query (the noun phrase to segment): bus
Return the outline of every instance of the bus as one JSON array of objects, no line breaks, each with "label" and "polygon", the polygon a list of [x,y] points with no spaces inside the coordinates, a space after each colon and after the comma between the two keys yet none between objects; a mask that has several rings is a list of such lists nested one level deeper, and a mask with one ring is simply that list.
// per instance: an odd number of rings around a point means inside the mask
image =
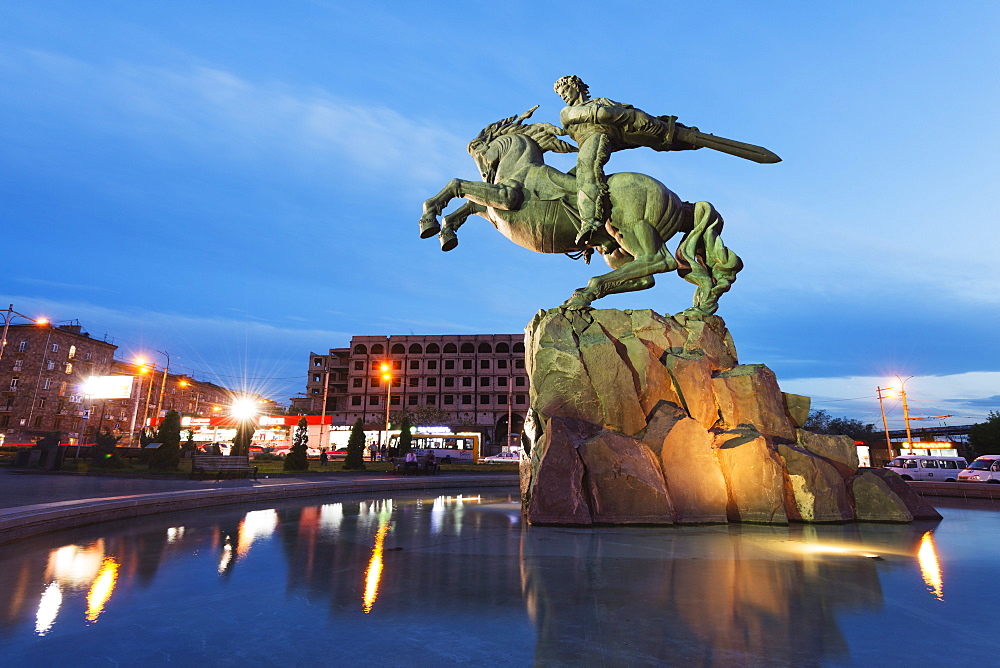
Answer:
[{"label": "bus", "polygon": [[[416,433],[412,435],[412,449],[420,456],[425,456],[432,451],[439,462],[468,463],[476,463],[480,456],[480,442],[481,434],[474,433],[465,433],[435,434]],[[389,443],[390,448],[398,447],[400,431],[390,432]]]}]

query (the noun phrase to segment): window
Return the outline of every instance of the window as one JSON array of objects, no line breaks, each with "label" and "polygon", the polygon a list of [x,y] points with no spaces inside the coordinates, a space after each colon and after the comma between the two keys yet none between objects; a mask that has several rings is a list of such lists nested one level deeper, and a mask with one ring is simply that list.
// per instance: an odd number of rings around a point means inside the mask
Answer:
[{"label": "window", "polygon": [[419,361],[415,360],[411,360],[409,366],[410,370],[417,370],[421,367]]},{"label": "window", "polygon": [[486,342],[481,342],[478,347],[478,352],[487,354],[492,353],[492,346]]},{"label": "window", "polygon": [[506,405],[507,403],[507,396],[502,394],[501,395],[497,395],[497,403],[499,404]]},{"label": "window", "polygon": [[502,376],[497,378],[497,385],[501,387],[506,387],[508,383],[508,378]]},{"label": "window", "polygon": [[311,392],[311,394],[318,395],[320,394],[320,390],[316,388],[313,388]]},{"label": "window", "polygon": [[91,360],[92,356],[92,354],[90,351],[86,351],[84,355],[84,360],[87,361]]},{"label": "window", "polygon": [[16,376],[11,378],[10,385],[10,391],[17,391],[19,383],[19,377]]},{"label": "window", "polygon": [[356,361],[354,365],[354,369],[357,370],[363,370],[365,365],[364,366],[364,362],[360,361]]},{"label": "window", "polygon": [[524,344],[522,342],[518,342],[514,344],[513,348],[513,352],[516,353],[521,353],[525,352]]},{"label": "window", "polygon": [[409,346],[408,351],[411,354],[423,354],[423,349],[420,344],[414,343]]},{"label": "window", "polygon": [[507,369],[507,360],[504,360],[500,359],[502,360],[497,360],[497,368],[500,369]]},{"label": "window", "polygon": [[525,367],[524,360],[522,359],[517,359],[519,360],[515,360],[515,368],[520,369],[526,368]]},{"label": "window", "polygon": [[76,354],[76,347],[75,345],[71,345],[69,349],[68,356],[69,360],[75,358]]},{"label": "window", "polygon": [[396,343],[391,348],[391,354],[405,354],[405,348],[402,344]]},{"label": "window", "polygon": [[490,368],[490,364],[489,360],[481,360],[480,363],[480,368],[483,369],[488,369]]},{"label": "window", "polygon": [[408,381],[408,386],[411,387],[418,387],[419,385],[419,378],[409,378]]},{"label": "window", "polygon": [[472,395],[462,395],[462,404],[471,404],[473,403],[472,399],[473,399]]},{"label": "window", "polygon": [[485,387],[489,386],[490,384],[490,378],[488,377],[481,377],[480,380],[480,386]]},{"label": "window", "polygon": [[370,386],[373,387],[379,387],[380,385],[380,381],[379,377],[375,376],[377,377],[372,377],[370,381]]},{"label": "window", "polygon": [[354,348],[354,354],[364,355],[368,353],[367,345],[362,344],[357,344]]},{"label": "window", "polygon": [[55,366],[55,362],[52,360],[47,360],[46,363],[46,370],[54,370]]},{"label": "window", "polygon": [[449,343],[444,346],[443,352],[447,354],[448,353],[457,353],[458,351],[456,345],[453,343]]},{"label": "window", "polygon": [[526,381],[525,377],[516,377],[515,380],[515,386],[521,387],[525,386],[525,381]]},{"label": "window", "polygon": [[435,360],[429,360],[431,361],[427,361],[427,367],[425,367],[429,370],[436,370],[437,368],[437,361]]},{"label": "window", "polygon": [[369,404],[372,405],[378,405],[379,403],[379,397],[376,395],[372,395],[374,396],[369,396]]},{"label": "window", "polygon": [[353,388],[358,388],[362,387],[363,383],[362,379],[360,378],[354,378],[352,384]]},{"label": "window", "polygon": [[408,405],[417,405],[418,403],[419,396],[417,395],[409,395],[408,398]]},{"label": "window", "polygon": [[921,468],[938,468],[938,462],[934,460],[921,460],[920,465],[921,463]]},{"label": "window", "polygon": [[313,382],[320,382],[321,380],[321,376],[318,374],[314,374],[313,377]]},{"label": "window", "polygon": [[46,404],[46,398],[42,397],[44,398],[39,398],[37,402],[37,407],[40,408],[45,408]]},{"label": "window", "polygon": [[429,405],[435,405],[436,401],[436,399],[435,395],[428,395],[426,398],[426,404]]},{"label": "window", "polygon": [[47,378],[43,380],[42,385],[42,389],[48,390],[51,386],[51,380]]},{"label": "window", "polygon": [[65,369],[64,369],[66,374],[71,374],[73,370],[73,366],[72,363],[67,362],[65,365]]},{"label": "window", "polygon": [[447,370],[451,370],[455,368],[455,365],[454,360],[445,360],[445,367],[443,367]]},{"label": "window", "polygon": [[440,349],[438,345],[434,343],[430,343],[426,348],[426,353],[431,354],[436,354],[440,352]]},{"label": "window", "polygon": [[466,343],[462,344],[460,349],[461,353],[466,354],[473,353],[475,352],[475,348],[472,343]]},{"label": "window", "polygon": [[59,347],[58,343],[54,342],[50,344],[50,349],[52,353],[58,352]]},{"label": "window", "polygon": [[371,355],[380,355],[384,354],[384,346],[381,344],[374,344],[371,348]]},{"label": "window", "polygon": [[515,398],[515,403],[518,404],[524,404],[525,402],[525,395],[521,394],[517,394]]},{"label": "window", "polygon": [[360,396],[355,396],[353,397],[352,398],[352,406],[360,406],[362,403],[362,397]]},{"label": "window", "polygon": [[397,394],[396,396],[392,396],[390,400],[390,405],[395,406],[401,405],[400,404],[400,398]]},{"label": "window", "polygon": [[67,388],[67,382],[64,381],[60,383],[59,392],[58,391],[59,396],[64,396],[66,392]]},{"label": "window", "polygon": [[28,341],[26,340],[21,340],[19,343],[18,348],[18,352],[26,352],[28,345]]},{"label": "window", "polygon": [[425,384],[429,387],[437,387],[437,382],[436,384],[437,379],[433,377],[429,378],[428,377]]},{"label": "window", "polygon": [[42,426],[43,416],[39,416],[35,418],[34,423],[34,428],[41,428]]},{"label": "window", "polygon": [[396,370],[401,370],[402,368],[402,362],[400,361],[394,361],[393,364],[393,369]]},{"label": "window", "polygon": [[445,404],[453,404],[454,402],[454,395],[444,395],[443,402]]},{"label": "window", "polygon": [[496,345],[495,352],[498,353],[509,353],[509,347],[507,343],[501,342]]},{"label": "window", "polygon": [[463,360],[463,363],[462,368],[465,369],[473,369],[472,360]]},{"label": "window", "polygon": [[392,381],[392,387],[401,387],[401,378],[393,378]]},{"label": "window", "polygon": [[73,403],[80,403],[81,399],[80,395],[74,394],[70,396],[70,402]]},{"label": "window", "polygon": [[471,387],[473,384],[473,378],[471,377],[463,377],[462,382],[462,386],[465,387]]},{"label": "window", "polygon": [[15,359],[14,364],[12,370],[15,371],[21,371],[23,368],[23,360],[22,358],[19,358]]},{"label": "window", "polygon": [[454,387],[455,383],[455,378],[451,377],[448,377],[444,378],[444,386],[447,387]]}]

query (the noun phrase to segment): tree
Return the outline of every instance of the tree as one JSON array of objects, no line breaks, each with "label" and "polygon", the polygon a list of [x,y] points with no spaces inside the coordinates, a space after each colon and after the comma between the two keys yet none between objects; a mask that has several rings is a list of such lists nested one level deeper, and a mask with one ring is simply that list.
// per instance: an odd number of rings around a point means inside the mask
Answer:
[{"label": "tree", "polygon": [[832,417],[826,410],[811,410],[803,428],[818,433],[836,435],[845,435],[859,441],[871,440],[876,432],[873,424],[866,424],[858,420],[846,418]]},{"label": "tree", "polygon": [[364,457],[365,436],[363,422],[358,417],[352,428],[347,447],[347,454],[343,463],[343,470],[365,470]]},{"label": "tree", "polygon": [[408,416],[405,416],[402,422],[400,436],[397,448],[397,452],[398,456],[404,456],[412,450],[412,437],[410,420]]},{"label": "tree", "polygon": [[293,444],[284,461],[284,470],[291,471],[299,471],[308,470],[308,456],[307,452],[308,436],[308,423],[305,417],[301,417],[294,431]]},{"label": "tree", "polygon": [[196,450],[196,446],[194,438],[194,431],[190,429],[185,433],[187,433],[186,440],[182,448],[183,451],[189,453],[194,453]]},{"label": "tree", "polygon": [[149,466],[154,469],[173,470],[177,469],[180,459],[181,421],[179,413],[171,409],[164,418],[157,431],[154,442],[160,443],[159,447],[152,451],[149,460]]},{"label": "tree", "polygon": [[979,454],[1000,454],[1000,411],[989,411],[986,422],[974,424],[970,429],[969,434],[970,445]]},{"label": "tree", "polygon": [[116,436],[106,430],[95,435],[95,443],[92,450],[92,457],[95,466],[107,468],[124,468],[129,465],[117,454],[117,443],[121,440],[122,436]]},{"label": "tree", "polygon": [[232,446],[230,454],[236,456],[247,456],[249,453],[249,449],[255,429],[252,419],[245,418],[240,420],[237,427],[236,434],[232,442]]}]

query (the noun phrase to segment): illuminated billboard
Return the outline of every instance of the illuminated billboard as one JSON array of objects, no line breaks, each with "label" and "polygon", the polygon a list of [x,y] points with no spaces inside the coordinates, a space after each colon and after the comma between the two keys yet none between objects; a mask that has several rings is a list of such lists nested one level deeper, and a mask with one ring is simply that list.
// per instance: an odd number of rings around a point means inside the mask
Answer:
[{"label": "illuminated billboard", "polygon": [[126,399],[131,397],[133,376],[118,375],[110,376],[93,376],[86,379],[81,388],[84,395],[94,399]]}]

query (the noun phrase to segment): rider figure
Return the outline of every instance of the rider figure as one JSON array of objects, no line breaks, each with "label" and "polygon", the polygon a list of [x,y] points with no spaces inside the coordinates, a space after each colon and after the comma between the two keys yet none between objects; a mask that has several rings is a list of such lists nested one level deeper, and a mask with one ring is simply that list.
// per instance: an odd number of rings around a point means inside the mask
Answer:
[{"label": "rider figure", "polygon": [[686,127],[678,123],[675,116],[654,117],[632,106],[604,98],[590,99],[589,88],[579,77],[571,75],[560,78],[554,85],[554,89],[567,105],[560,113],[560,121],[563,127],[559,134],[568,134],[579,146],[576,170],[576,180],[581,227],[577,241],[587,241],[592,233],[603,226],[609,215],[608,189],[603,168],[614,151],[645,146],[658,151],[691,150],[699,147],[675,139],[675,129]]}]

